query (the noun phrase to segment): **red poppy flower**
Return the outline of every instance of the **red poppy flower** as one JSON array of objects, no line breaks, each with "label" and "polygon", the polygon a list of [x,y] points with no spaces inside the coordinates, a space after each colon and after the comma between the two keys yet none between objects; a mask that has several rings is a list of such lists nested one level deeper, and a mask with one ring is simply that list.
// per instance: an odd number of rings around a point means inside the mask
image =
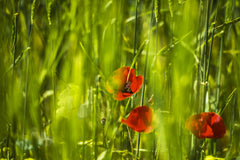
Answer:
[{"label": "red poppy flower", "polygon": [[137,107],[130,112],[130,114],[127,119],[121,119],[121,123],[128,125],[131,128],[135,131],[140,132],[144,131],[146,133],[152,132],[153,128],[151,124],[152,120],[152,109],[150,107],[146,106],[140,106],[138,107]]},{"label": "red poppy flower", "polygon": [[115,99],[120,101],[124,99],[129,97],[139,91],[142,85],[143,81],[143,76],[135,76],[135,71],[134,69],[130,69],[130,67],[126,66],[124,67],[122,67],[115,71],[113,73],[106,83],[106,88],[109,93],[113,94],[113,95]]},{"label": "red poppy flower", "polygon": [[188,128],[196,137],[200,139],[205,138],[222,138],[224,135],[226,131],[226,129],[223,120],[218,114],[211,112],[203,112],[205,113],[196,114],[190,117],[186,122],[186,128]]}]

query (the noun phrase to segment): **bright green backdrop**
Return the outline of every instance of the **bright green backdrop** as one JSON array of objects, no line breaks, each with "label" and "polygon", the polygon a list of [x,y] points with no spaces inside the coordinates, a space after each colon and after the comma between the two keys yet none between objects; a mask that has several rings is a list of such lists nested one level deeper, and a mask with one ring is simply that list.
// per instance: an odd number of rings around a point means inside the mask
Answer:
[{"label": "bright green backdrop", "polygon": [[[65,160],[90,159],[134,159],[136,153],[137,133],[120,124],[119,117],[126,117],[131,110],[142,103],[154,109],[154,122],[155,130],[148,134],[141,133],[140,146],[140,159],[178,160],[183,159],[195,160],[208,158],[212,160],[216,157],[228,159],[240,159],[240,106],[239,99],[240,61],[239,57],[240,49],[240,0],[164,0],[146,1],[121,0],[0,0],[0,132],[0,159],[61,159]],[[105,83],[110,74],[115,70],[123,66],[131,66],[135,57],[136,75],[144,75],[144,97],[141,96],[142,90],[131,98],[118,102],[106,91]],[[185,126],[185,120],[193,114],[205,111],[221,112],[227,131],[223,138],[216,140],[197,140]]]}]

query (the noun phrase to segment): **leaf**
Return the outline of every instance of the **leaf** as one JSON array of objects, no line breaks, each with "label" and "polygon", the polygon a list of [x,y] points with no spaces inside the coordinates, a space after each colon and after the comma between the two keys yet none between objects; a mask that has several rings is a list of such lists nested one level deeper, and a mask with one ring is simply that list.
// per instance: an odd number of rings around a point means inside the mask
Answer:
[{"label": "leaf", "polygon": [[[22,51],[19,56],[15,59],[14,64],[15,65],[19,63],[23,58],[26,54],[26,52],[27,52],[32,48],[28,47]],[[13,63],[8,69],[9,72],[12,68],[13,66]]]},{"label": "leaf", "polygon": [[52,90],[49,90],[45,91],[40,99],[40,103],[41,103],[47,98],[53,95],[54,93],[54,91]]},{"label": "leaf", "polygon": [[57,113],[57,117],[61,117],[62,116],[68,118],[68,115],[71,113],[76,113],[75,111],[78,107],[80,104],[79,97],[81,92],[79,86],[71,84],[69,84],[65,89],[61,91],[57,98],[58,100],[57,104],[59,107],[56,112]]},{"label": "leaf", "polygon": [[209,155],[205,157],[204,160],[224,160],[224,158],[220,158],[212,156],[213,155]]},{"label": "leaf", "polygon": [[142,52],[147,45],[149,41],[147,40],[146,40],[142,42],[138,50],[136,55],[135,56],[131,65],[131,67],[132,69],[138,57]]},{"label": "leaf", "polygon": [[91,140],[87,140],[83,142],[83,141],[78,142],[78,145],[85,145],[90,144],[90,146],[93,142],[93,139],[89,139]]},{"label": "leaf", "polygon": [[225,106],[220,109],[218,113],[219,115],[223,115],[222,114],[231,101],[237,89],[236,87],[230,94],[227,99],[226,102]]},{"label": "leaf", "polygon": [[82,104],[80,106],[78,112],[78,118],[84,118],[88,116],[90,114],[91,110],[90,105],[91,107],[91,101],[90,104],[88,100],[87,100]]},{"label": "leaf", "polygon": [[107,151],[106,150],[104,151],[98,156],[97,160],[103,160],[105,158]]},{"label": "leaf", "polygon": [[168,0],[169,8],[171,17],[173,17],[174,8],[173,4],[173,0]]}]

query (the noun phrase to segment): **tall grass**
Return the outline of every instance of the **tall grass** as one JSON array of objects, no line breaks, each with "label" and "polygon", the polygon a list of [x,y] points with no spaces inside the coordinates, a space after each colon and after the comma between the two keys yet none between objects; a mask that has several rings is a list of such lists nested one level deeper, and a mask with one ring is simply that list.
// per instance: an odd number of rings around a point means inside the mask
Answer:
[{"label": "tall grass", "polygon": [[[1,23],[0,30],[1,55],[0,70],[0,158],[5,159],[101,159],[157,159],[165,160],[186,159],[214,159],[218,158],[233,159],[240,159],[240,118],[239,98],[240,62],[239,58],[240,26],[240,0],[226,1],[197,0],[191,1],[178,0],[159,1],[110,0],[72,1],[41,0],[26,1],[0,0]],[[139,93],[130,98],[117,102],[106,90],[106,81],[112,72],[123,66],[132,66],[135,70],[136,75],[144,75],[144,86]],[[185,127],[186,119],[193,114],[208,111],[219,113],[223,118],[227,131],[223,138],[215,140],[200,140],[193,136]],[[119,118],[128,116],[132,109],[141,105],[146,105],[154,109],[154,131],[148,134],[141,133],[141,137],[138,142],[138,134],[119,122]],[[154,11],[151,18],[152,8]]]}]

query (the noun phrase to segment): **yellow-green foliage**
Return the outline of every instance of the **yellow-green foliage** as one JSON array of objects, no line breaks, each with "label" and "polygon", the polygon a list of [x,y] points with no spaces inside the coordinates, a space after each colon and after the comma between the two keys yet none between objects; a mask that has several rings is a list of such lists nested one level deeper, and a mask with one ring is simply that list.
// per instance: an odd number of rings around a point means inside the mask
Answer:
[{"label": "yellow-green foliage", "polygon": [[[240,4],[239,0],[232,1],[190,0],[146,1],[138,0],[137,19],[136,23],[136,1],[130,0],[49,0],[45,1],[37,0],[28,1],[0,0],[0,51],[1,55],[0,64],[0,159],[23,159],[28,160],[41,159],[45,160],[58,159],[70,160],[83,159],[135,159],[138,134],[120,123],[121,116],[126,118],[132,109],[142,104],[152,108],[154,112],[153,123],[154,131],[148,134],[141,133],[139,155],[141,159],[175,160],[180,159],[200,160],[215,159],[239,159],[240,155],[240,118],[239,95],[240,61],[239,57],[240,49],[240,27],[239,16]],[[144,87],[133,96],[122,101],[116,101],[106,89],[106,82],[113,71],[123,66],[130,66],[135,67],[135,74],[145,76]],[[200,140],[193,136],[190,131],[185,128],[186,119],[196,113],[209,111],[219,113],[223,119],[227,130],[224,138],[213,140]],[[210,1],[209,16],[207,16],[207,5]]]}]

